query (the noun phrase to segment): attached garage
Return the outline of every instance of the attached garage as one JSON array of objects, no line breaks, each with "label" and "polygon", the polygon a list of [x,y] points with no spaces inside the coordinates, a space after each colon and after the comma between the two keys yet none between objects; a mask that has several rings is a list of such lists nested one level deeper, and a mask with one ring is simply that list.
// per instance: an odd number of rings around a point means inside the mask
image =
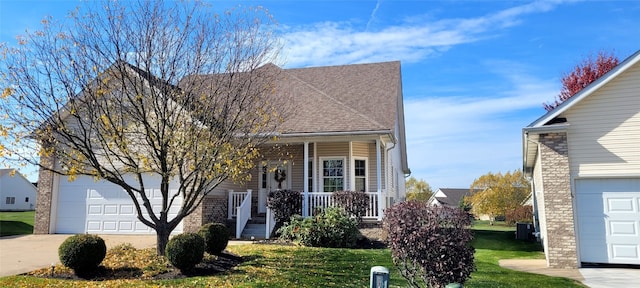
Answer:
[{"label": "attached garage", "polygon": [[[57,193],[56,209],[53,209],[52,221],[54,225],[52,229],[53,233],[62,233],[67,234],[82,233],[105,234],[152,234],[156,232],[137,219],[137,213],[133,202],[127,193],[119,186],[106,181],[95,181],[92,177],[80,176],[74,181],[70,183],[66,177],[59,177],[55,184]],[[147,177],[145,181],[146,193],[150,200],[155,214],[162,208],[162,196],[160,192],[160,179],[156,177]],[[176,198],[169,212],[169,218],[175,217],[182,203],[181,198]],[[172,232],[177,233],[182,232],[182,223]],[[171,183],[170,188],[176,187],[178,183]],[[148,215],[144,211],[142,215]]]},{"label": "attached garage", "polygon": [[633,264],[640,265],[640,177],[631,179],[584,179],[576,180],[575,192],[576,190],[579,247],[580,263]]}]

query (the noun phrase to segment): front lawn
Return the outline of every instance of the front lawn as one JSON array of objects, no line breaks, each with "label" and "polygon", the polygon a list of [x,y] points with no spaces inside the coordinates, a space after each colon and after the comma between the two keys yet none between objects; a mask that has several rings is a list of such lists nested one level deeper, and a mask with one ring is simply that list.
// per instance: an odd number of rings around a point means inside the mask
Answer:
[{"label": "front lawn", "polygon": [[[0,287],[13,286],[98,287],[139,286],[210,287],[368,287],[370,267],[380,265],[391,269],[391,287],[406,287],[407,283],[393,266],[389,249],[337,249],[257,244],[253,245],[228,246],[228,251],[242,257],[244,261],[231,269],[208,276],[197,276],[189,277],[177,275],[182,278],[163,280],[141,280],[149,275],[164,273],[172,268],[167,268],[166,263],[157,263],[151,268],[147,262],[140,260],[151,258],[149,251],[137,250],[133,256],[114,259],[106,259],[103,263],[108,271],[135,272],[114,280],[95,281],[43,278],[32,276],[15,276],[0,278]],[[501,268],[498,264],[498,259],[519,258],[544,258],[537,243],[514,240],[514,228],[508,226],[503,229],[486,230],[480,225],[475,228],[476,238],[473,242],[476,248],[475,260],[477,269],[464,287],[585,287],[579,283],[569,279],[528,273]],[[64,272],[65,268],[58,266],[55,271]],[[46,274],[51,268],[44,268],[40,273]],[[137,260],[131,261],[124,258]]]},{"label": "front lawn", "polygon": [[34,219],[35,211],[25,211],[23,212],[0,212],[0,237],[3,236],[17,235],[32,234],[33,232]]}]

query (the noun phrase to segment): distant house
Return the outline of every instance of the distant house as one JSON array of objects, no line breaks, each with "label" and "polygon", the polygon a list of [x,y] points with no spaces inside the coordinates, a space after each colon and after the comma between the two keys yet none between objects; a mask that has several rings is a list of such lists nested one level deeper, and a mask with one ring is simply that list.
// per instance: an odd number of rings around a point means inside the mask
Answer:
[{"label": "distant house", "polygon": [[460,207],[460,204],[465,196],[470,196],[470,189],[466,188],[439,188],[431,197],[428,201],[429,204],[435,206],[446,206],[455,208]]},{"label": "distant house", "polygon": [[37,195],[36,187],[23,176],[15,171],[14,169],[0,169],[0,211],[20,211],[35,210],[36,204],[36,193]]},{"label": "distant house", "polygon": [[523,167],[526,176],[532,180],[535,223],[544,247],[548,266],[562,268],[581,267],[584,263],[629,264],[640,265],[640,50],[576,94],[523,129]]}]

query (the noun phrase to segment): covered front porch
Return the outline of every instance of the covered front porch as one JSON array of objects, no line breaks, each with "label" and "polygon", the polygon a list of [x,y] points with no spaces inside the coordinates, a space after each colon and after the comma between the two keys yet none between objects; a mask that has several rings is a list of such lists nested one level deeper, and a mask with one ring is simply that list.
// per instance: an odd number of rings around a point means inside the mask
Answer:
[{"label": "covered front porch", "polygon": [[[233,207],[228,212],[228,220],[235,220],[235,238],[244,238],[269,239],[273,231],[275,224],[272,211],[265,205],[265,213],[252,213],[252,201],[252,195],[253,191],[249,189],[246,191],[237,191],[229,190],[228,207]],[[331,207],[336,205],[332,196],[333,192],[303,192],[302,217],[311,217],[315,215],[324,208]],[[379,200],[384,198],[377,192],[365,192],[369,200],[365,215],[363,217],[363,221],[370,221],[377,222],[382,220],[383,212],[383,206]]]},{"label": "covered front porch", "polygon": [[361,137],[336,138],[299,142],[287,142],[265,148],[248,184],[245,189],[239,188],[227,191],[228,199],[228,218],[235,222],[237,239],[242,237],[248,222],[253,230],[258,230],[256,223],[266,227],[259,230],[260,238],[268,238],[274,225],[266,205],[269,192],[281,189],[300,191],[302,195],[302,217],[314,216],[321,208],[335,206],[332,195],[336,191],[360,191],[365,192],[369,200],[366,213],[363,217],[363,221],[378,222],[382,220],[384,210],[393,200],[394,193],[388,189],[390,168],[387,145],[389,139],[361,135]]}]

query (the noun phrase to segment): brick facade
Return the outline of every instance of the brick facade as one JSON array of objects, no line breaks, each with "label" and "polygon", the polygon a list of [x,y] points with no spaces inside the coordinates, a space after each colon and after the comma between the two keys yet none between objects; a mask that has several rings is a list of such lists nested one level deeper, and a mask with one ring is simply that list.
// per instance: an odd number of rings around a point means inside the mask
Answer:
[{"label": "brick facade", "polygon": [[[51,233],[50,229],[51,217],[53,184],[54,176],[53,172],[42,169],[39,170],[37,192],[37,200],[34,225],[33,234],[47,234]],[[48,167],[52,167],[54,163],[53,157],[49,157],[41,156],[41,165]]]},{"label": "brick facade", "polygon": [[203,225],[207,223],[222,223],[226,225],[228,213],[227,209],[228,201],[228,197],[224,195],[208,195],[203,201],[199,207],[191,214],[186,217],[183,221],[183,232],[196,232]]},{"label": "brick facade", "polygon": [[542,179],[544,191],[544,200],[546,224],[547,228],[546,239],[548,248],[545,252],[547,255],[548,265],[553,268],[578,268],[576,239],[574,223],[573,202],[571,190],[570,169],[569,165],[567,137],[566,133],[550,133],[540,135],[540,150],[542,174]]}]

